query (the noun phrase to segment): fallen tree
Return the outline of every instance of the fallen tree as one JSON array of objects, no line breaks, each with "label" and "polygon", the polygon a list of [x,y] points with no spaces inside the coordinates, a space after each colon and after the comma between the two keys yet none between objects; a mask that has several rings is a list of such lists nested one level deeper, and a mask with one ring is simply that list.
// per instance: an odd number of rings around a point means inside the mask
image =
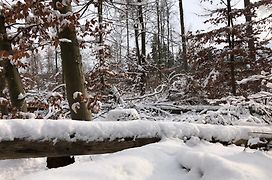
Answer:
[{"label": "fallen tree", "polygon": [[[38,120],[0,120],[0,159],[7,159],[41,157],[54,157],[70,155],[84,155],[93,154],[110,153],[133,147],[137,147],[152,143],[157,142],[164,138],[178,138],[186,140],[194,136],[204,140],[226,144],[246,145],[248,141],[255,137],[265,138],[268,145],[272,138],[271,136],[272,126],[230,126],[194,124],[187,123],[173,122],[130,121],[128,122],[87,122],[67,120]],[[253,145],[257,148],[258,142],[251,143]]]}]

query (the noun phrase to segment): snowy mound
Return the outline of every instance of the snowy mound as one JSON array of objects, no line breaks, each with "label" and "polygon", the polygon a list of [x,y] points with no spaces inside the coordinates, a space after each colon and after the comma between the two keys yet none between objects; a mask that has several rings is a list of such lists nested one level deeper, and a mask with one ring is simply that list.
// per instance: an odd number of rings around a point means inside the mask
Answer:
[{"label": "snowy mound", "polygon": [[140,116],[136,109],[130,108],[131,109],[116,108],[118,109],[114,109],[108,112],[107,119],[109,121],[127,121],[136,120],[140,120]]},{"label": "snowy mound", "polygon": [[[92,179],[99,180],[270,180],[272,175],[271,167],[272,163],[272,159],[271,154],[264,152],[249,150],[245,151],[243,147],[231,146],[226,147],[220,144],[213,144],[197,139],[193,139],[185,143],[180,140],[168,140],[153,144],[148,145],[140,148],[130,149],[113,154],[92,156],[78,157],[75,164],[62,168],[47,170],[40,169],[42,161],[36,162],[37,168],[33,170],[31,166],[31,172],[24,166],[20,168],[12,165],[12,161],[10,161],[10,169],[6,165],[0,173],[0,178],[7,178],[4,180],[11,180],[6,170],[8,169],[18,173],[16,179],[21,180],[63,180],[88,180]],[[18,163],[16,160],[14,163]],[[1,160],[0,165],[1,168]]]}]

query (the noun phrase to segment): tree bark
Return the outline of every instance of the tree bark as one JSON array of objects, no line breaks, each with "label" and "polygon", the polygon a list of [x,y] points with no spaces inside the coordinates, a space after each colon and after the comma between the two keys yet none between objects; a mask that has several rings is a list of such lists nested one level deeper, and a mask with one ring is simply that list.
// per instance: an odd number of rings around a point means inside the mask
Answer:
[{"label": "tree bark", "polygon": [[183,6],[182,0],[179,0],[179,4],[180,18],[181,33],[182,41],[182,54],[183,66],[185,71],[188,71],[188,67],[187,52],[186,38],[185,31],[184,17]]},{"label": "tree bark", "polygon": [[[7,82],[10,97],[12,105],[15,108],[19,111],[24,111],[24,113],[27,109],[26,105],[25,100],[24,98],[19,98],[19,94],[20,95],[24,96],[25,92],[23,88],[23,84],[20,75],[16,66],[12,65],[9,58],[5,57],[4,56],[2,64],[4,68],[4,72],[5,78]],[[0,51],[9,53],[8,54],[8,55],[12,55],[13,54],[11,44],[9,40],[6,32],[5,21],[5,17],[2,15],[0,15],[0,34],[2,35],[0,39]]]},{"label": "tree bark", "polygon": [[[82,58],[80,52],[79,44],[76,35],[76,31],[75,27],[67,26],[60,30],[58,34],[59,39],[67,39],[71,42],[60,42],[61,56],[63,73],[64,79],[66,86],[66,93],[70,109],[71,115],[72,120],[91,120],[91,113],[88,109],[86,103],[80,98],[86,99],[87,94],[85,87],[85,80],[82,65]],[[63,157],[47,157],[47,168],[53,168],[65,166],[74,163],[74,157],[65,156]],[[56,3],[61,1],[59,0],[53,0],[53,5],[54,9],[60,10],[60,13],[65,14],[72,11],[71,3],[61,9],[57,9]],[[76,91],[82,93],[82,97],[73,98]]]},{"label": "tree bark", "polygon": [[127,2],[126,7],[126,27],[127,41],[127,57],[131,56],[130,55],[130,41],[129,26],[129,18],[128,20],[129,16],[129,0],[126,0],[126,4]]},{"label": "tree bark", "polygon": [[227,0],[227,11],[228,27],[229,29],[228,36],[229,50],[231,51],[230,58],[230,67],[231,73],[230,71],[231,79],[231,87],[232,95],[236,96],[236,88],[235,71],[235,59],[234,55],[232,51],[234,48],[234,34],[232,30],[233,26],[233,18],[231,14],[232,10],[231,5],[231,0]]},{"label": "tree bark", "polygon": [[[79,44],[76,36],[76,32],[75,27],[68,26],[70,27],[65,27],[58,33],[59,39],[67,39],[71,42],[60,42],[61,55],[63,71],[65,83],[66,85],[67,97],[71,113],[71,118],[74,120],[91,120],[91,114],[87,107],[86,103],[81,100],[80,101],[80,97],[74,98],[73,96],[76,91],[82,93],[84,100],[86,97],[85,80],[82,65],[82,58],[80,52]],[[72,11],[71,5],[67,5],[61,9],[58,9],[62,14],[64,14]],[[73,104],[74,106],[78,103],[79,108],[72,108]],[[54,5],[59,0],[53,0]],[[53,8],[57,10],[56,6]]]},{"label": "tree bark", "polygon": [[139,22],[141,26],[141,52],[140,56],[139,65],[142,67],[141,71],[140,82],[140,90],[141,90],[140,94],[143,95],[145,94],[146,79],[146,75],[143,67],[145,62],[146,56],[146,33],[143,15],[142,1],[143,0],[138,0],[139,5],[138,6],[138,16]]},{"label": "tree bark", "polygon": [[244,0],[244,8],[246,9],[246,13],[245,17],[247,25],[246,28],[246,33],[248,38],[248,42],[246,43],[248,43],[249,55],[250,61],[255,61],[256,59],[256,52],[254,40],[253,33],[253,28],[251,24],[252,18],[252,14],[250,8],[250,0]]}]

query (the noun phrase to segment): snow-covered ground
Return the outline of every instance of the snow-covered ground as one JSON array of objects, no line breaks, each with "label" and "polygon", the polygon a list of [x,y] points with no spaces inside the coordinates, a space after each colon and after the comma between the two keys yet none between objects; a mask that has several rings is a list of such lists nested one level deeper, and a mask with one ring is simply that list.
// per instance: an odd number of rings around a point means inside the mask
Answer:
[{"label": "snow-covered ground", "polygon": [[167,179],[172,180],[224,180],[270,180],[272,176],[272,152],[263,152],[256,150],[250,150],[235,146],[224,146],[220,144],[212,144],[205,141],[202,141],[197,138],[193,138],[185,143],[177,139],[166,139],[158,143],[148,145],[143,147],[121,151],[113,154],[90,156],[85,156],[77,157],[76,163],[66,167],[51,170],[45,169],[45,159],[9,160],[0,161],[0,180],[12,180],[16,179],[21,180],[85,180],[93,179],[102,180],[163,180]]}]

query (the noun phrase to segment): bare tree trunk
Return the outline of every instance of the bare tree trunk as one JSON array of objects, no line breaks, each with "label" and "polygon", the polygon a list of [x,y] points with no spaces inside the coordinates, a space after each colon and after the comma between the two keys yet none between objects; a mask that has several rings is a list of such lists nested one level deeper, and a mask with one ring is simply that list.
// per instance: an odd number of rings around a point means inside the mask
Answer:
[{"label": "bare tree trunk", "polygon": [[138,17],[141,27],[141,52],[139,64],[142,68],[141,70],[140,85],[141,95],[144,95],[145,93],[146,79],[146,75],[143,67],[145,62],[146,54],[146,33],[144,21],[143,14],[142,1],[143,0],[138,0],[139,5],[138,6]]},{"label": "bare tree trunk", "polygon": [[140,64],[141,60],[140,54],[139,43],[138,36],[139,38],[139,33],[138,24],[134,24],[135,38],[136,51],[137,61],[138,59],[138,64]]},{"label": "bare tree trunk", "polygon": [[255,51],[256,52],[254,40],[253,33],[253,28],[251,24],[252,18],[252,14],[249,6],[251,5],[250,0],[244,0],[244,8],[247,9],[245,17],[247,25],[246,29],[246,33],[248,38],[248,45],[249,53],[249,57],[251,61],[255,61],[256,59],[256,55]]},{"label": "bare tree trunk", "polygon": [[[82,65],[82,57],[81,59],[79,44],[77,40],[75,27],[69,27],[64,27],[58,34],[59,39],[64,38],[69,40],[72,42],[60,42],[61,53],[62,65],[63,73],[66,86],[66,92],[71,114],[71,118],[75,120],[91,120],[91,114],[87,107],[86,103],[81,100],[81,97],[74,98],[74,93],[80,92],[86,100],[86,91],[84,82],[85,82]],[[66,157],[55,157],[47,158],[47,168],[55,168],[65,166],[70,164],[74,162],[74,157],[64,156]],[[72,11],[71,3],[61,9],[58,9],[60,13],[64,14]],[[54,9],[57,9],[56,3],[61,0],[53,0]]]},{"label": "bare tree trunk", "polygon": [[157,39],[158,55],[158,62],[157,62],[159,66],[162,62],[161,51],[161,39],[160,41],[161,37],[160,39],[161,34],[160,21],[160,12],[159,1],[156,1],[157,17],[157,31],[158,31],[157,35]]},{"label": "bare tree trunk", "polygon": [[141,62],[142,60],[141,65],[144,62],[146,57],[145,58],[146,54],[146,33],[144,21],[143,14],[143,9],[141,4],[142,2],[142,0],[138,0],[138,1],[140,5],[138,7],[138,16],[141,27],[141,60],[142,58]]},{"label": "bare tree trunk", "polygon": [[129,0],[126,0],[127,5],[126,6],[126,27],[127,41],[127,54],[128,58],[130,55],[130,42],[129,27],[129,22],[128,17],[129,19],[129,12],[128,14],[129,8]]},{"label": "bare tree trunk", "polygon": [[166,4],[167,12],[166,14],[167,18],[167,61],[168,67],[171,67],[173,65],[172,60],[170,56],[170,27],[171,29],[170,24],[170,11],[169,6],[170,5]]},{"label": "bare tree trunk", "polygon": [[[25,93],[20,75],[17,68],[15,66],[10,63],[10,59],[7,58],[3,58],[3,65],[5,74],[5,78],[7,82],[8,87],[11,101],[13,107],[20,111],[27,111],[27,109],[25,101],[23,97],[19,99],[19,96],[23,96]],[[0,15],[0,35],[1,33],[2,37],[0,40],[0,51],[5,51],[9,54],[13,54],[11,44],[7,36],[5,24],[5,17],[2,15]]]},{"label": "bare tree trunk", "polygon": [[184,68],[185,71],[188,71],[188,67],[187,54],[187,47],[186,42],[185,27],[184,20],[183,5],[182,0],[179,0],[179,4],[180,18],[181,33],[182,41],[182,56]]},{"label": "bare tree trunk", "polygon": [[[0,97],[3,97],[4,95],[3,90],[4,90],[6,86],[5,77],[5,72],[3,64],[3,61],[0,60],[0,83],[1,81],[0,86]],[[1,104],[0,102],[0,113],[3,115],[7,115],[8,113],[7,106],[5,104]]]},{"label": "bare tree trunk", "polygon": [[[228,26],[229,30],[228,35],[228,40],[230,52],[231,51],[234,49],[234,35],[232,30],[233,26],[233,18],[231,14],[232,11],[231,6],[231,0],[227,0],[227,10]],[[230,62],[231,78],[231,83],[232,93],[235,97],[236,93],[236,88],[235,71],[235,62],[234,58],[235,58],[233,53],[232,51],[230,55]]]},{"label": "bare tree trunk", "polygon": [[[91,114],[87,108],[86,103],[79,100],[81,98],[73,98],[74,93],[78,92],[82,93],[83,97],[86,98],[85,80],[83,72],[82,63],[82,58],[80,52],[79,44],[76,35],[76,31],[74,27],[65,27],[58,33],[59,39],[67,39],[72,42],[60,42],[61,54],[62,64],[63,68],[63,72],[66,86],[67,96],[71,113],[71,118],[75,120],[91,120]],[[72,11],[71,5],[67,5],[59,11],[64,14]],[[54,6],[58,0],[53,0]],[[77,103],[79,108],[72,108],[72,106],[76,107]]]}]

